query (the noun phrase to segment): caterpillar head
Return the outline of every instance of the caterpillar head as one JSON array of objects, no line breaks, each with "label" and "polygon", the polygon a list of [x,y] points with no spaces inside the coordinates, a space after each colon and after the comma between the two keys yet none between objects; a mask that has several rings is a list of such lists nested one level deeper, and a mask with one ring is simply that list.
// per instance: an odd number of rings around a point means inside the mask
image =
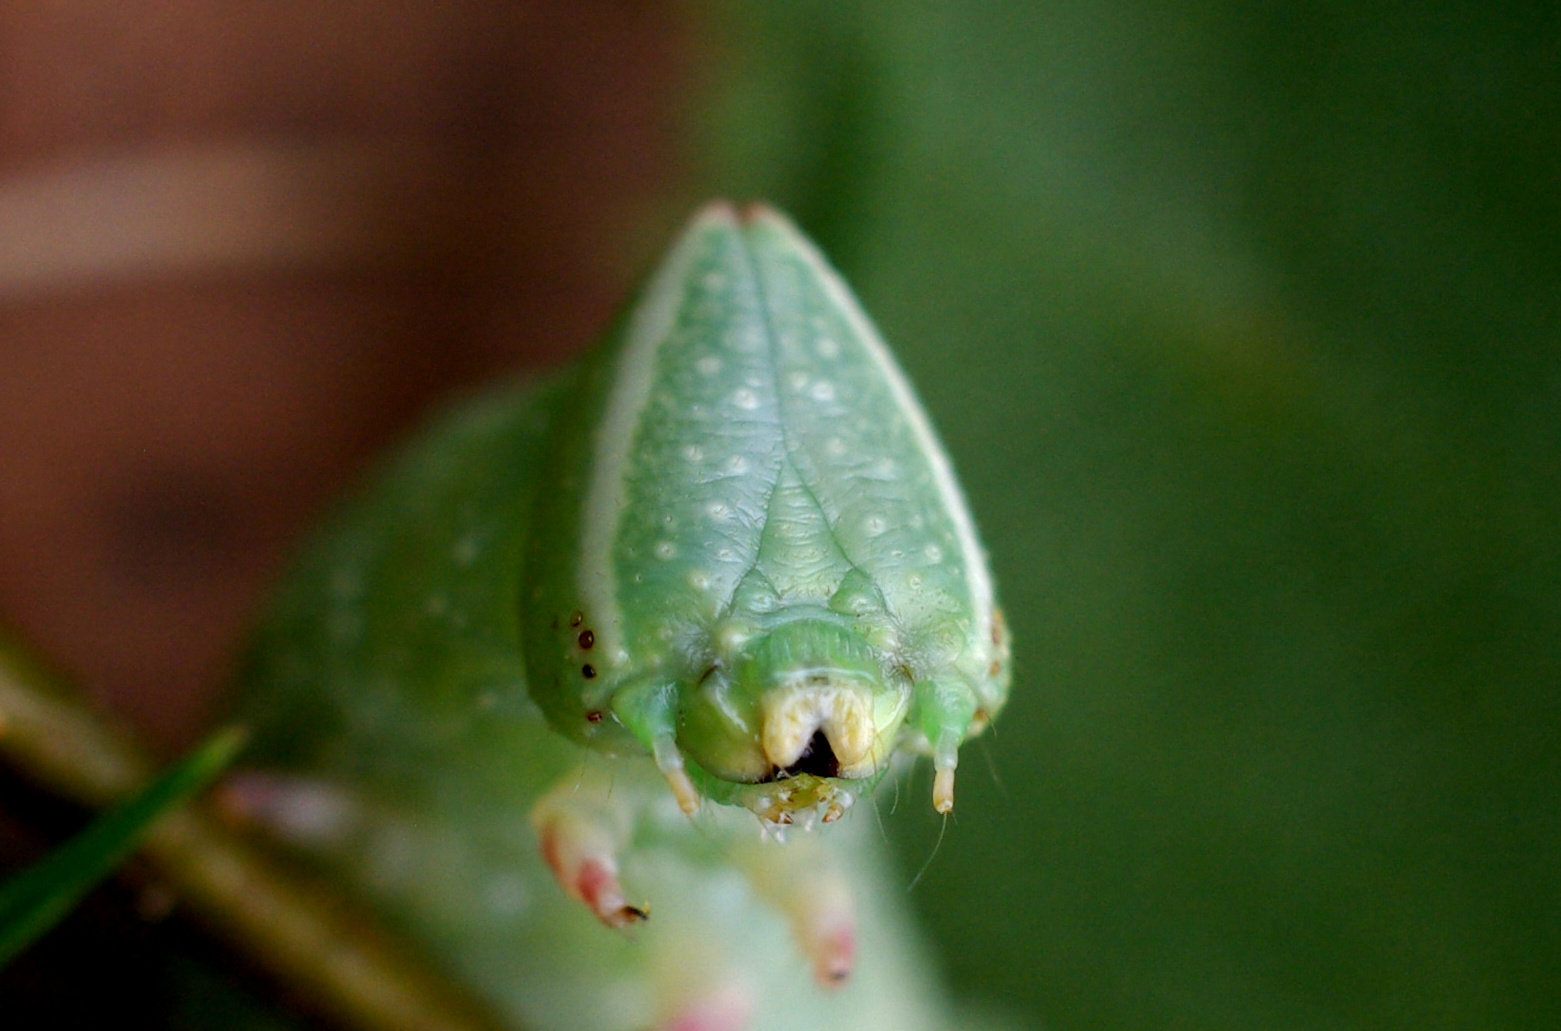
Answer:
[{"label": "caterpillar head", "polygon": [[558,728],[607,751],[650,751],[687,811],[703,797],[747,806],[771,822],[786,823],[808,811],[833,820],[882,777],[897,750],[932,752],[937,770],[934,805],[948,811],[959,744],[998,712],[1008,689],[1007,651],[983,552],[946,456],[904,375],[838,275],[790,224],[766,208],[740,213],[720,203],[699,216],[578,378],[578,403],[557,428],[527,563],[522,613],[530,690]]}]

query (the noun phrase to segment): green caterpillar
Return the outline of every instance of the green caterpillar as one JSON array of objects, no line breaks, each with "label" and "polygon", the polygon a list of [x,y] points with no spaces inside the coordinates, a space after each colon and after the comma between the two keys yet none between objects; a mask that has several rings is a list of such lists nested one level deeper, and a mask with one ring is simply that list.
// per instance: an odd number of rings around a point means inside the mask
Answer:
[{"label": "green caterpillar", "polygon": [[256,743],[229,796],[239,809],[355,888],[479,996],[527,1028],[894,1028],[945,1026],[904,919],[884,886],[889,876],[869,818],[783,840],[788,824],[835,823],[907,753],[933,756],[935,808],[949,811],[959,744],[997,715],[1009,691],[1008,644],[977,535],[947,459],[902,373],[837,274],[782,216],[714,203],[696,218],[599,349],[568,374],[479,400],[434,426],[319,538],[282,589],[254,642],[241,684]]}]

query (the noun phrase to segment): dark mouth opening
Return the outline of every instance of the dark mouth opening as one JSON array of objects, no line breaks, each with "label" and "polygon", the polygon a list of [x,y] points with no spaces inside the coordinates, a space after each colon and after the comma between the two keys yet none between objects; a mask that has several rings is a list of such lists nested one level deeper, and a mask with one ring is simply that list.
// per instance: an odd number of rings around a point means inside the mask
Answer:
[{"label": "dark mouth opening", "polygon": [[812,736],[796,762],[784,768],[776,768],[772,773],[770,780],[779,780],[804,774],[808,774],[822,778],[833,778],[839,775],[840,765],[827,738],[822,731],[818,729]]}]

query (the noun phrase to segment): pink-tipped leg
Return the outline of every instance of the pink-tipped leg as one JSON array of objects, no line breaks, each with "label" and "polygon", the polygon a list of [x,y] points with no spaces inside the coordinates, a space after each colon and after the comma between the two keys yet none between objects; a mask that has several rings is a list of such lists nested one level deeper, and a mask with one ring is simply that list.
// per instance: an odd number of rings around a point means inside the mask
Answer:
[{"label": "pink-tipped leg", "polygon": [[855,964],[857,938],[854,900],[847,880],[817,836],[807,836],[782,846],[761,842],[747,846],[741,859],[756,893],[781,911],[787,917],[797,944],[812,965],[816,981],[824,987],[838,987],[848,980]]},{"label": "pink-tipped leg", "polygon": [[214,795],[219,814],[234,824],[257,827],[291,845],[303,848],[327,848],[341,844],[360,830],[366,815],[363,806],[353,792],[332,782],[294,774],[242,769],[229,775],[221,782]]},{"label": "pink-tipped leg", "polygon": [[607,927],[624,928],[647,918],[647,909],[629,903],[618,877],[617,853],[626,840],[627,832],[623,817],[607,797],[594,790],[594,785],[577,785],[572,781],[554,788],[534,808],[531,817],[539,838],[543,857],[563,890],[586,905]]},{"label": "pink-tipped leg", "polygon": [[658,1025],[657,1031],[741,1031],[749,1025],[753,1009],[753,1000],[748,992],[736,986],[686,1001],[670,1016]]}]

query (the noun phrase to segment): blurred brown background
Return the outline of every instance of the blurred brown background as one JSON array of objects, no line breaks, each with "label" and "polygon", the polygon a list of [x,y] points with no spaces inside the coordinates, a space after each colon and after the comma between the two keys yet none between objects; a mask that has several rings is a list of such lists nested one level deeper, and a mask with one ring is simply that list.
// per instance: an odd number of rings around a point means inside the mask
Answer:
[{"label": "blurred brown background", "polygon": [[676,170],[676,100],[688,73],[682,26],[665,5],[633,3],[99,3],[0,5],[0,619],[167,751],[189,740],[207,718],[246,620],[292,545],[348,474],[438,398],[502,371],[558,362],[588,341],[610,315],[646,255],[623,227],[643,224]]}]

